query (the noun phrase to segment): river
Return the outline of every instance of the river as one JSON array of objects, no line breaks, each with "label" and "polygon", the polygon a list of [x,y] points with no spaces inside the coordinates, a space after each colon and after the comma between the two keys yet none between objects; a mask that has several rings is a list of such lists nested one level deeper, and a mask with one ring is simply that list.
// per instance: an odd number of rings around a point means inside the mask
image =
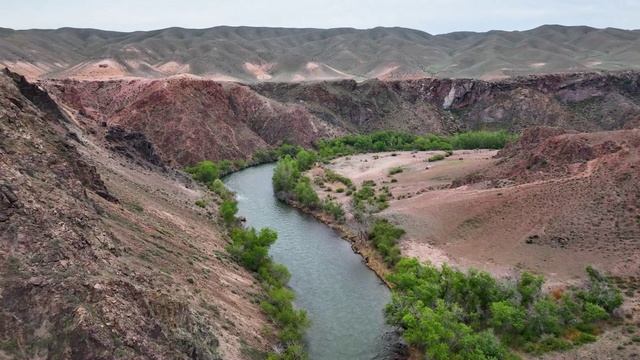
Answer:
[{"label": "river", "polygon": [[345,241],[333,230],[311,217],[278,201],[273,192],[271,181],[274,164],[266,164],[237,172],[225,178],[226,185],[237,194],[239,205],[238,215],[246,217],[248,226],[259,228],[270,227],[278,232],[278,239],[271,249],[271,254],[274,260],[287,266],[292,275],[289,283],[296,295],[295,305],[306,310],[311,321],[311,325],[306,334],[306,342],[311,360],[349,360],[388,359],[393,357],[392,345],[396,340],[390,327],[385,324],[383,313],[384,306],[390,299],[390,292],[375,274],[362,262],[362,258],[353,252],[349,242]]}]

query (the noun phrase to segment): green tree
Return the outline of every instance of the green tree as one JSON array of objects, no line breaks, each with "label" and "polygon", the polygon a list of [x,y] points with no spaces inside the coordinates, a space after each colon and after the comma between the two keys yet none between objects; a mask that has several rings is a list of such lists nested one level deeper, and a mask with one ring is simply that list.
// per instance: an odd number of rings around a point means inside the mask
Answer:
[{"label": "green tree", "polygon": [[320,203],[319,197],[311,185],[309,178],[305,177],[301,177],[295,187],[294,192],[296,200],[306,207],[311,208],[316,208]]},{"label": "green tree", "polygon": [[219,210],[222,217],[226,224],[232,224],[235,220],[235,216],[238,210],[238,205],[236,199],[228,199],[223,201],[221,205]]},{"label": "green tree", "polygon": [[386,262],[390,264],[395,264],[400,258],[400,250],[396,247],[397,240],[406,232],[402,229],[395,226],[386,220],[382,219],[380,220],[376,220],[372,228],[369,232],[369,237],[372,241],[374,245],[380,252],[383,256]]},{"label": "green tree", "polygon": [[271,262],[268,252],[270,245],[274,243],[277,238],[277,233],[269,228],[262,228],[259,233],[253,228],[248,229],[234,228],[231,233],[232,242],[227,249],[231,255],[238,259],[241,264],[252,271],[257,271],[263,266]]},{"label": "green tree", "polygon": [[544,281],[543,277],[534,275],[528,272],[521,273],[521,275],[517,285],[517,289],[521,297],[521,301],[522,305],[526,307],[533,303],[540,295],[542,285]]},{"label": "green tree", "polygon": [[537,339],[543,335],[547,334],[554,335],[559,335],[562,329],[562,324],[560,310],[558,304],[553,300],[547,297],[540,299],[534,303],[530,312],[528,315],[528,321],[525,332],[525,335],[531,340]]},{"label": "green tree", "polygon": [[523,309],[516,305],[508,301],[504,300],[504,301],[495,302],[491,304],[491,316],[490,325],[496,330],[503,333],[511,333],[515,332],[518,333],[525,329],[526,315]]},{"label": "green tree", "polygon": [[279,160],[274,171],[272,179],[273,186],[276,193],[281,192],[289,192],[293,191],[301,175],[296,161],[288,155]]},{"label": "green tree", "polygon": [[303,149],[297,153],[295,160],[297,161],[298,165],[298,169],[301,171],[305,171],[309,169],[314,165],[317,160],[317,155],[313,152],[307,151]]},{"label": "green tree", "polygon": [[205,160],[193,165],[195,166],[188,167],[184,170],[192,175],[194,179],[198,181],[203,183],[208,184],[219,177],[220,171],[217,165],[213,162],[209,160]]}]

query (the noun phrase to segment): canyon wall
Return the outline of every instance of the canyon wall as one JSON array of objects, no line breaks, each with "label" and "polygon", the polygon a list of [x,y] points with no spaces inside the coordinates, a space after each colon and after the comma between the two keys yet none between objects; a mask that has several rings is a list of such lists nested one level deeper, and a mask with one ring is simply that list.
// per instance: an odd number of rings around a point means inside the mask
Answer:
[{"label": "canyon wall", "polygon": [[73,113],[88,127],[121,126],[128,130],[143,133],[156,147],[161,158],[168,164],[183,166],[205,159],[247,159],[257,150],[279,145],[286,142],[310,147],[317,139],[344,134],[387,129],[407,131],[418,134],[430,132],[443,134],[466,130],[499,129],[518,132],[529,127],[543,125],[586,132],[637,127],[640,123],[640,72],[617,72],[613,73],[589,73],[531,76],[490,82],[470,79],[427,79],[394,81],[371,80],[359,83],[351,80],[299,83],[265,83],[250,85],[190,79],[86,81],[66,80],[40,82],[60,104]]},{"label": "canyon wall", "polygon": [[[103,128],[87,128],[72,114],[60,109],[44,91],[16,74],[1,72],[0,77],[0,358],[30,358],[108,359],[117,358],[234,359],[248,358],[247,352],[267,352],[275,345],[274,330],[255,300],[263,290],[251,274],[238,266],[224,251],[227,240],[222,225],[216,223],[217,199],[183,175],[164,166],[143,134]],[[205,198],[206,208],[197,207],[194,202]]]}]

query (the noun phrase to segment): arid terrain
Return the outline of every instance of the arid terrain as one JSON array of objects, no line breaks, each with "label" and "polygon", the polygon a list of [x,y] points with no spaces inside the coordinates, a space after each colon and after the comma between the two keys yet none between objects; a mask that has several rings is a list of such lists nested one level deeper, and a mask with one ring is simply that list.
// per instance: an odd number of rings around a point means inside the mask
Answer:
[{"label": "arid terrain", "polygon": [[[567,280],[583,276],[585,264],[591,264],[619,276],[638,276],[640,254],[639,193],[638,189],[640,132],[635,130],[582,134],[547,128],[527,130],[519,142],[499,152],[483,150],[460,150],[441,161],[431,162],[425,161],[435,152],[408,152],[365,154],[336,159],[328,167],[360,184],[367,180],[374,180],[379,187],[388,186],[393,196],[389,208],[379,214],[400,224],[408,233],[402,244],[403,253],[438,263],[453,263],[466,268],[472,266],[504,275],[517,268],[534,270],[546,274],[550,279]],[[348,206],[349,198],[343,193],[334,195]],[[401,173],[389,176],[389,171],[399,166],[403,169]]]},{"label": "arid terrain", "polygon": [[[470,130],[506,130],[522,136],[501,151],[460,150],[440,161],[424,161],[438,152],[401,152],[354,155],[333,160],[325,166],[352,179],[358,186],[368,179],[392,193],[388,208],[377,214],[407,230],[400,244],[403,255],[465,268],[480,268],[505,277],[525,269],[546,275],[552,287],[581,282],[588,263],[614,276],[627,295],[622,315],[629,324],[638,324],[640,271],[640,72],[635,71],[638,31],[547,26],[524,32],[461,33],[433,36],[407,29],[351,30],[220,28],[204,30],[169,29],[152,32],[120,33],[73,29],[18,31],[0,29],[0,63],[24,73],[31,81],[6,69],[0,75],[0,358],[150,358],[249,359],[276,346],[274,328],[258,305],[263,292],[254,275],[235,263],[225,250],[229,238],[217,217],[219,199],[180,170],[201,160],[249,160],[257,152],[287,143],[312,148],[320,139],[379,130],[447,134]],[[639,349],[622,327],[604,334],[599,342],[553,358],[630,358]],[[351,199],[333,183],[331,194],[348,209]],[[535,48],[532,65],[521,61],[524,45]],[[372,55],[368,43],[398,45]],[[485,62],[468,62],[481,54],[493,55]],[[348,213],[348,226],[365,231]],[[415,58],[434,58],[430,69]],[[254,51],[262,48],[280,54],[276,56]],[[403,170],[391,176],[389,172],[398,166]],[[316,54],[312,60],[299,54]]]},{"label": "arid terrain", "polygon": [[[428,162],[429,157],[442,152],[392,152],[355,155],[335,159],[330,164],[310,170],[310,177],[321,176],[325,168],[350,178],[358,188],[366,181],[374,181],[377,189],[388,188],[392,196],[388,208],[373,216],[387,218],[407,231],[400,241],[401,254],[439,265],[446,264],[465,269],[482,269],[500,277],[511,277],[522,271],[532,271],[545,276],[551,289],[578,284],[584,279],[586,266],[591,265],[603,270],[617,279],[625,290],[626,300],[622,310],[632,328],[640,316],[640,294],[637,280],[640,274],[640,129],[607,132],[585,133],[568,132],[557,128],[533,128],[525,131],[520,139],[499,152],[486,150],[460,150],[440,161]],[[551,359],[572,359],[633,358],[640,346],[633,344],[624,329],[615,328],[606,332],[596,344],[566,353],[545,356]],[[341,190],[346,186],[337,182],[315,187],[321,198],[333,197],[347,209],[351,209],[352,196]],[[355,233],[366,231],[367,224],[357,220],[348,211],[346,224]]]},{"label": "arid terrain", "polygon": [[640,30],[600,29],[583,26],[546,25],[525,31],[456,32],[447,34],[433,35],[421,31],[397,27],[362,30],[350,28],[320,29],[306,29],[222,26],[206,29],[169,28],[155,31],[117,32],[92,29],[61,28],[56,30],[16,30],[0,28],[0,64],[25,75],[31,79],[43,78],[109,79],[138,77],[157,78],[183,75],[221,81],[258,82],[270,81],[292,82],[348,79],[361,80],[377,78],[387,80],[416,79],[425,77],[499,79],[520,75],[612,70],[638,70],[640,62]]},{"label": "arid terrain", "polygon": [[[166,168],[143,135],[99,127],[89,132],[72,116],[60,110],[45,92],[15,74],[1,72],[0,80],[0,359],[34,359],[38,358],[111,359],[115,358],[244,359],[253,351],[268,351],[275,342],[269,333],[271,326],[254,299],[262,291],[253,276],[230,259],[224,250],[227,241],[212,215],[216,211],[215,198],[182,174]],[[206,197],[210,204],[203,209],[194,205],[195,201]]]}]

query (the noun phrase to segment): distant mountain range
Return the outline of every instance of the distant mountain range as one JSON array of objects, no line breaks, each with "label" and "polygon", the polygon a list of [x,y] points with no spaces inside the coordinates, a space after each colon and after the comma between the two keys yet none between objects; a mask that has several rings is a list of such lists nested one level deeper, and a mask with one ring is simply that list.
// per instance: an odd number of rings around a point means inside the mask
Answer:
[{"label": "distant mountain range", "polygon": [[130,77],[157,78],[180,75],[244,82],[278,81],[287,82],[345,79],[407,79],[427,77],[442,77],[492,79],[531,74],[587,71],[640,69],[640,30],[600,29],[583,26],[546,25],[527,31],[491,31],[483,33],[463,32],[435,35],[416,30],[401,28],[378,28],[363,30],[349,28],[313,29],[243,27],[217,27],[206,29],[171,28],[153,31],[117,32],[88,29],[63,28],[55,30],[15,30],[0,28],[0,64],[31,78],[61,78],[100,79]]}]

